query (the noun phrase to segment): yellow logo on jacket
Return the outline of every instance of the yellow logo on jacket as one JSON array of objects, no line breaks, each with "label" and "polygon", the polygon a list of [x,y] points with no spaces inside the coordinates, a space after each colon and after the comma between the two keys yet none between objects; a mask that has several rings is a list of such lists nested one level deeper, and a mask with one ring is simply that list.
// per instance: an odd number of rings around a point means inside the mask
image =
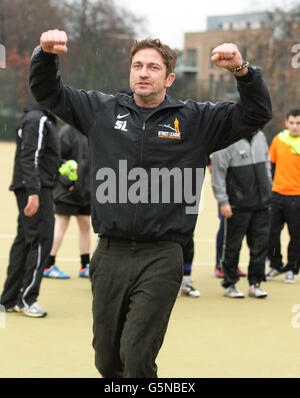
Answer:
[{"label": "yellow logo on jacket", "polygon": [[158,137],[160,138],[177,139],[181,139],[181,135],[178,118],[176,118],[174,122],[174,127],[171,126],[173,125],[159,125],[160,127],[164,127],[170,129],[170,131],[158,131]]}]

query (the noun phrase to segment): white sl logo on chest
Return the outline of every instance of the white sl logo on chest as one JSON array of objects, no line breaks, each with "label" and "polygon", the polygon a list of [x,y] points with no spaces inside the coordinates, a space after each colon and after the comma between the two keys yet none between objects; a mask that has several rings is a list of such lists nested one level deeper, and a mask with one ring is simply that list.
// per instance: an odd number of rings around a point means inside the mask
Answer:
[{"label": "white sl logo on chest", "polygon": [[127,117],[131,114],[127,113],[122,115],[118,114],[114,129],[126,132],[128,131],[127,126],[127,121],[123,119]]}]

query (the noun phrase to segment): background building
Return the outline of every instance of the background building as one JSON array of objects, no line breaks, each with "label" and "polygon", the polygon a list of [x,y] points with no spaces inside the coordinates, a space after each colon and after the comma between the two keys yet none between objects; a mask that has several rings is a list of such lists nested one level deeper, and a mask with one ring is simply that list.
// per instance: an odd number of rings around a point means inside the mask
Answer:
[{"label": "background building", "polygon": [[263,70],[264,77],[271,92],[274,114],[274,119],[268,126],[269,135],[276,131],[284,118],[287,110],[299,104],[300,96],[300,68],[295,67],[292,60],[295,55],[292,51],[293,46],[300,42],[300,23],[281,14],[261,13],[251,13],[235,15],[213,16],[207,17],[207,30],[203,32],[186,33],[184,47],[177,71],[183,82],[184,94],[188,95],[200,100],[209,100],[213,101],[234,100],[238,97],[234,75],[222,68],[216,68],[211,61],[211,51],[221,43],[230,42],[237,44],[242,52],[244,59],[249,61],[251,65],[257,66]]}]

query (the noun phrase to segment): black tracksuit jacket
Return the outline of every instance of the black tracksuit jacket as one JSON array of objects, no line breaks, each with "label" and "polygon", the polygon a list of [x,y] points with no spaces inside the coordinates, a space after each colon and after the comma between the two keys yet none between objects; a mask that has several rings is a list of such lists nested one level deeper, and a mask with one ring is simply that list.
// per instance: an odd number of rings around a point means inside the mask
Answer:
[{"label": "black tracksuit jacket", "polygon": [[54,188],[58,176],[58,172],[60,161],[56,132],[56,117],[39,104],[32,104],[26,108],[17,132],[15,159],[13,175],[13,179],[9,189],[15,191],[21,188],[25,188],[28,195],[36,194],[40,193],[41,188]]},{"label": "black tracksuit jacket", "polygon": [[[38,46],[33,53],[30,70],[30,85],[34,98],[63,120],[88,136],[90,153],[92,219],[94,230],[97,234],[117,238],[143,241],[154,240],[176,241],[184,246],[195,229],[197,214],[186,214],[186,206],[189,205],[183,197],[182,203],[122,203],[118,202],[101,204],[97,202],[97,189],[100,183],[97,179],[97,172],[106,168],[114,171],[118,177],[120,160],[127,160],[128,171],[134,168],[142,168],[149,176],[152,169],[165,167],[170,170],[177,167],[182,171],[187,168],[193,170],[205,168],[210,154],[227,146],[265,125],[272,117],[272,113],[270,97],[259,70],[251,68],[245,77],[237,78],[240,99],[237,103],[229,102],[213,104],[209,102],[201,103],[192,100],[182,101],[176,100],[167,95],[163,103],[145,116],[135,103],[133,97],[125,94],[109,95],[96,91],[79,90],[64,85],[58,70],[58,56],[46,53]],[[197,191],[195,177],[193,183],[193,192]],[[170,138],[175,130],[177,139]]]}]

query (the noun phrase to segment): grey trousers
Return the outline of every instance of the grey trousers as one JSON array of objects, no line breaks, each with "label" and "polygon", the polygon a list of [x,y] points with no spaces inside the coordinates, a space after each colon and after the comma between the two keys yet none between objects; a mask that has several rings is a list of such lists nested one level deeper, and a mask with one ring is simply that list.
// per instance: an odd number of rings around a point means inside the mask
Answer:
[{"label": "grey trousers", "polygon": [[102,376],[109,378],[157,378],[157,367],[155,361],[164,339],[172,309],[182,281],[183,271],[183,260],[182,249],[179,244],[171,242],[137,242],[125,241],[107,238],[101,238],[90,264],[90,275],[92,284],[93,304],[93,345],[95,352],[95,365]]}]

